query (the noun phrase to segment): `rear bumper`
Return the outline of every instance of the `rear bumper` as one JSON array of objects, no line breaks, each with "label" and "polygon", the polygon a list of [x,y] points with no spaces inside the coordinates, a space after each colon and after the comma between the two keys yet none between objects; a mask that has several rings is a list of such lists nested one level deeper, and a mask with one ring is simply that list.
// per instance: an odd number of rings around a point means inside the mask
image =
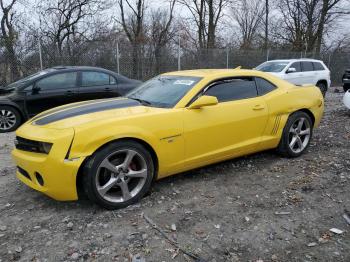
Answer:
[{"label": "rear bumper", "polygon": [[[40,141],[51,142],[53,145],[49,154],[45,154],[29,152],[16,149],[12,150],[12,156],[17,168],[16,176],[21,181],[28,186],[47,195],[53,199],[65,201],[78,199],[76,184],[76,177],[80,166],[85,158],[65,159],[74,135],[74,129],[69,129],[59,130],[39,128],[40,127],[27,127],[30,125],[24,125],[15,133],[19,136],[29,139]],[[34,133],[28,131],[35,128],[37,130]],[[35,137],[30,136],[30,134],[34,134]]]}]

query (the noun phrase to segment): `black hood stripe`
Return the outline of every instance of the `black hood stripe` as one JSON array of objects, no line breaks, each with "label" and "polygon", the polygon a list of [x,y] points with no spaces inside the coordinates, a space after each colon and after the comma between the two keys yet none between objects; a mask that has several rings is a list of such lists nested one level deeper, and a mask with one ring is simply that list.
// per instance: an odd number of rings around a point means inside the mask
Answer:
[{"label": "black hood stripe", "polygon": [[32,118],[31,117],[31,122],[32,122],[38,119],[61,111],[73,108],[75,108],[88,104],[94,104],[112,100],[112,99],[116,99],[114,98],[108,98],[110,99],[105,99],[89,100],[81,102],[70,104],[69,104],[55,108],[48,110]]},{"label": "black hood stripe", "polygon": [[99,112],[109,110],[123,108],[132,107],[142,105],[138,101],[127,99],[115,99],[107,101],[101,103],[97,103],[89,104],[77,107],[75,107],[49,115],[40,119],[35,121],[34,124],[39,125],[44,125],[61,120],[77,116],[82,115]]}]

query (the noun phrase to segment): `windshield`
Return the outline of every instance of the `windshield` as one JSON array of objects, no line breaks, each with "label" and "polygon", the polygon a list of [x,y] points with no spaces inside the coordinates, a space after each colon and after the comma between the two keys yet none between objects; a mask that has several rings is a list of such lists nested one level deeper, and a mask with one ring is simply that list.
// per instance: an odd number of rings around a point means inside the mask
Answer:
[{"label": "windshield", "polygon": [[47,70],[43,70],[28,76],[6,86],[6,89],[15,89],[19,87],[24,83],[29,81],[33,79],[46,74],[55,70],[56,69],[45,69]]},{"label": "windshield", "polygon": [[273,61],[269,62],[266,62],[262,64],[257,67],[256,66],[256,70],[262,71],[265,72],[281,72],[289,63],[290,62],[278,61]]},{"label": "windshield", "polygon": [[127,98],[138,100],[145,105],[148,105],[158,107],[170,108],[176,105],[177,102],[197,83],[198,83],[201,78],[197,77],[175,76],[161,75],[147,81],[137,88],[126,95]]}]

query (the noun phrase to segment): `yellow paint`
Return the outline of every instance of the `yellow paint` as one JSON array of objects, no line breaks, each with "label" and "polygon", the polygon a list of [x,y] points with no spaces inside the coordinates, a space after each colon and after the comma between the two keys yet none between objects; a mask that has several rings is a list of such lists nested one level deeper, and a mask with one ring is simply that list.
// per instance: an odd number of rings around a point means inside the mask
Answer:
[{"label": "yellow paint", "polygon": [[[115,140],[129,138],[141,140],[154,149],[158,159],[158,178],[239,156],[277,147],[285,124],[290,114],[301,109],[307,109],[313,113],[315,120],[315,128],[319,125],[323,112],[323,98],[318,88],[313,86],[297,87],[287,82],[269,74],[252,70],[231,69],[217,70],[208,69],[173,72],[164,75],[198,76],[202,78],[177,104],[174,108],[169,109],[140,106],[110,110],[68,118],[43,126],[33,125],[31,119],[16,131],[17,136],[33,140],[54,143],[49,155],[26,152],[14,149],[12,153],[16,165],[27,171],[32,179],[30,180],[17,172],[17,177],[27,185],[58,200],[77,200],[76,179],[78,171],[84,160],[105,144]],[[214,81],[224,78],[241,76],[256,76],[264,78],[275,84],[279,88],[263,96],[249,99],[218,103],[211,97],[202,98],[201,105],[191,109],[188,104],[201,90]],[[43,187],[36,181],[35,172],[39,172],[43,176],[45,183]],[[44,114],[51,114],[55,110],[64,110],[64,106],[41,114],[38,119]]]}]

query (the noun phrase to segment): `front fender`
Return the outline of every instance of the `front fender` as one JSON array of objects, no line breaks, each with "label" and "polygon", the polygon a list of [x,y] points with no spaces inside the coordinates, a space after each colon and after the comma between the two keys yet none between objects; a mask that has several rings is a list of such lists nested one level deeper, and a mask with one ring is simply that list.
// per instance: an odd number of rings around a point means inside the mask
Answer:
[{"label": "front fender", "polygon": [[21,107],[16,103],[8,99],[0,99],[0,105],[9,106],[13,107],[13,108],[17,109],[23,120],[26,121],[28,118],[28,116],[25,109],[25,107],[23,104],[23,108]]},{"label": "front fender", "polygon": [[144,129],[138,127],[132,126],[118,126],[116,131],[113,132],[111,129],[98,127],[91,130],[91,128],[85,132],[79,131],[81,130],[76,130],[77,135],[75,137],[71,149],[70,154],[70,158],[86,157],[91,155],[104,145],[111,142],[119,139],[132,138],[142,140],[149,144],[157,153],[158,145],[158,140],[156,136],[150,132]]}]

